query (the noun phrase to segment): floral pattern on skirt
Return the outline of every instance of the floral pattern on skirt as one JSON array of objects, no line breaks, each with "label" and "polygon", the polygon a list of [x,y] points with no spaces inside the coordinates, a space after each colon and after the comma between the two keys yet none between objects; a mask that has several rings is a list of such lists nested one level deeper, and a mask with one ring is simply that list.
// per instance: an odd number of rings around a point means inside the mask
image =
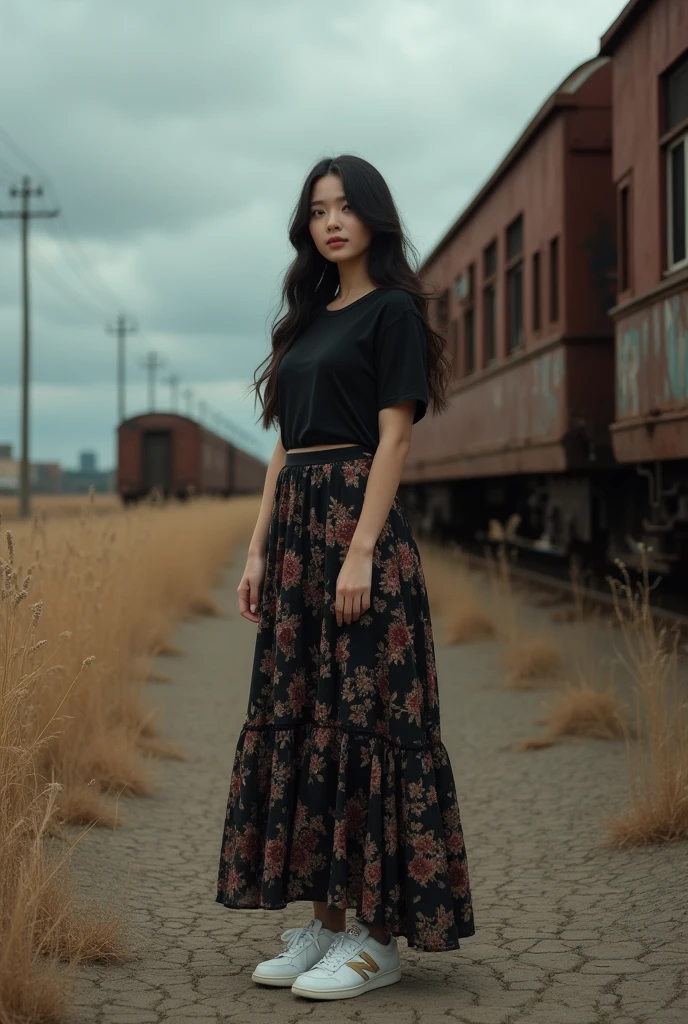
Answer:
[{"label": "floral pattern on skirt", "polygon": [[321,901],[333,908],[355,908],[360,919],[406,937],[410,946],[435,951],[458,949],[459,938],[475,934],[465,848],[452,770],[441,736],[434,648],[428,600],[418,549],[397,494],[374,549],[370,608],[351,624],[337,625],[335,611],[336,582],[360,513],[373,455],[358,447],[289,455],[277,478],[270,525],[247,717],[237,744],[222,840],[216,900],[228,907],[280,909],[293,900]]}]

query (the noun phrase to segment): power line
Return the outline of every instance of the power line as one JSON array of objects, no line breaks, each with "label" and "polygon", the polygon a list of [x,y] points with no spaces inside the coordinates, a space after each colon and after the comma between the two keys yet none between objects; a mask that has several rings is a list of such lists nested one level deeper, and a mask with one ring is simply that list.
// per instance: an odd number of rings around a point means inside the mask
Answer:
[{"label": "power line", "polygon": [[[61,212],[60,220],[54,224],[72,246],[82,267],[92,278],[98,288],[104,289],[98,297],[98,301],[107,308],[117,308],[122,309],[124,305],[109,285],[90,264],[65,214]],[[45,181],[58,206],[63,207],[56,186],[45,170],[24,150],[15,141],[0,124],[0,137],[19,159],[31,167],[37,175]],[[5,163],[10,170],[13,176],[17,176],[20,172],[0,156],[0,162]],[[107,297],[103,303],[104,293]]]},{"label": "power line", "polygon": [[[122,308],[123,304],[121,300],[89,261],[75,233],[66,219],[55,223],[56,226],[72,247],[71,251],[76,258],[76,262],[81,269],[81,273],[90,275],[90,281],[84,278],[84,283],[94,297],[102,304],[108,308]],[[69,247],[65,247],[63,251],[70,253]]]},{"label": "power line", "polygon": [[[36,260],[36,270],[38,274],[52,289],[54,293],[72,306],[76,304],[88,311],[89,315],[97,319],[102,319],[103,310],[93,305],[87,305],[88,301],[83,295],[79,295],[66,280],[60,277],[53,264],[47,260],[39,248],[34,245],[34,256]],[[65,298],[65,292],[69,292],[69,296]]]}]

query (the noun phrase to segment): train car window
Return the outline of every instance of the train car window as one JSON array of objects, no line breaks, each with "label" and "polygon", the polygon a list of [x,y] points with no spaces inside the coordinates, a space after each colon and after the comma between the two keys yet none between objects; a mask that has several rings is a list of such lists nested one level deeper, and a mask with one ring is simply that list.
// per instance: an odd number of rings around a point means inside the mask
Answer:
[{"label": "train car window", "polygon": [[688,118],[688,57],[684,56],[678,64],[665,75],[665,130],[669,131]]},{"label": "train car window", "polygon": [[452,375],[455,377],[461,377],[460,340],[459,319],[453,319],[449,322],[447,335],[449,352],[452,363]]},{"label": "train car window", "polygon": [[507,308],[508,346],[510,353],[523,347],[523,267],[521,261],[507,271]]},{"label": "train car window", "polygon": [[519,215],[507,228],[506,235],[506,249],[507,265],[506,269],[507,299],[507,348],[510,353],[522,349],[524,340],[523,333],[523,216]]},{"label": "train car window", "polygon": [[523,249],[523,216],[519,215],[511,225],[507,228],[506,245],[507,262],[521,254]]},{"label": "train car window", "polygon": [[630,288],[629,265],[629,187],[626,183],[619,191],[619,258],[618,275],[620,292],[625,292]]},{"label": "train car window", "polygon": [[540,251],[533,253],[532,262],[532,319],[534,331],[539,331],[541,327],[541,258]]},{"label": "train car window", "polygon": [[687,255],[686,239],[688,234],[686,220],[687,207],[686,200],[686,147],[688,136],[684,136],[668,148],[667,155],[668,243],[668,269],[677,269],[685,264]]},{"label": "train car window", "polygon": [[495,239],[484,249],[483,256],[483,365],[486,367],[496,359],[497,353],[497,243]]},{"label": "train car window", "polygon": [[484,358],[486,367],[496,358],[496,285],[493,283],[486,286],[483,293],[484,350]]},{"label": "train car window", "polygon": [[497,267],[497,244],[495,239],[484,251],[484,278],[489,278],[496,275]]},{"label": "train car window", "polygon": [[472,307],[467,309],[464,314],[464,346],[465,372],[467,375],[473,373],[475,368],[475,351],[474,310]]},{"label": "train car window", "polygon": [[446,288],[437,299],[437,322],[440,333],[446,333],[447,328],[449,321],[449,292]]},{"label": "train car window", "polygon": [[559,240],[558,236],[550,240],[550,320],[555,323],[559,318]]}]

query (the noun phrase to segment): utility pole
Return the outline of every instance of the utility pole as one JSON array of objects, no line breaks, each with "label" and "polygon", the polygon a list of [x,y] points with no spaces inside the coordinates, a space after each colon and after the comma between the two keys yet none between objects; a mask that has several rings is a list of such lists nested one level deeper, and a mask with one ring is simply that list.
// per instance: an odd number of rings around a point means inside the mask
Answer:
[{"label": "utility pole", "polygon": [[190,387],[186,387],[182,393],[185,403],[187,416],[192,416],[193,406],[193,391]]},{"label": "utility pole", "polygon": [[170,403],[172,411],[177,412],[178,410],[178,388],[180,379],[177,375],[171,374],[164,381],[170,386]]},{"label": "utility pole", "polygon": [[118,422],[122,423],[125,418],[125,346],[127,334],[136,333],[137,329],[134,324],[129,324],[125,315],[120,314],[115,326],[106,326],[106,333],[117,335],[117,382],[118,404]]},{"label": "utility pole", "polygon": [[28,248],[28,228],[29,220],[36,217],[49,218],[58,216],[60,210],[30,210],[30,198],[43,196],[42,185],[32,189],[30,177],[24,176],[20,187],[12,186],[9,191],[11,197],[21,199],[21,209],[17,211],[0,212],[0,219],[13,219],[17,218],[21,220],[21,253],[23,320],[22,367],[21,457],[20,480],[20,518],[27,518],[30,513],[29,429],[30,346]]},{"label": "utility pole", "polygon": [[201,399],[198,404],[199,412],[199,419],[202,423],[207,411],[207,402]]},{"label": "utility pole", "polygon": [[161,359],[156,352],[150,351],[147,355],[145,361],[141,364],[148,373],[148,399],[149,411],[154,411],[155,407],[155,395],[156,373],[164,364],[164,360]]}]

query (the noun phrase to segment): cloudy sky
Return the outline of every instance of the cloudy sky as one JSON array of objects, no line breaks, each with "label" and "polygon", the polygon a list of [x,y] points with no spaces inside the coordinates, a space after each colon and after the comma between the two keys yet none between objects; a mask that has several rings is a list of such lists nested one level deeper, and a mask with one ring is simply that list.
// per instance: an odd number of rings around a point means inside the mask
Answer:
[{"label": "cloudy sky", "polygon": [[[277,308],[281,277],[291,257],[285,231],[305,173],[318,158],[343,152],[358,154],[376,165],[389,182],[412,240],[423,258],[486,179],[539,106],[575,66],[596,53],[601,36],[623,7],[623,0],[358,0],[331,4],[313,0],[3,0],[0,10],[0,211],[18,208],[8,189],[26,173],[46,190],[36,209],[61,209],[60,217],[31,223],[32,347],[31,458],[75,466],[79,449],[95,449],[102,467],[113,465],[116,412],[115,340],[104,330],[122,310],[137,321],[140,331],[128,340],[127,415],[145,410],[148,397],[142,359],[153,350],[164,360],[162,377],[174,372],[199,400],[251,436],[254,449],[268,458],[277,436],[256,426],[258,410],[246,389],[269,346],[269,324]],[[20,317],[18,220],[0,220],[0,441],[19,445]],[[171,388],[159,382],[156,406],[169,406]]]}]

